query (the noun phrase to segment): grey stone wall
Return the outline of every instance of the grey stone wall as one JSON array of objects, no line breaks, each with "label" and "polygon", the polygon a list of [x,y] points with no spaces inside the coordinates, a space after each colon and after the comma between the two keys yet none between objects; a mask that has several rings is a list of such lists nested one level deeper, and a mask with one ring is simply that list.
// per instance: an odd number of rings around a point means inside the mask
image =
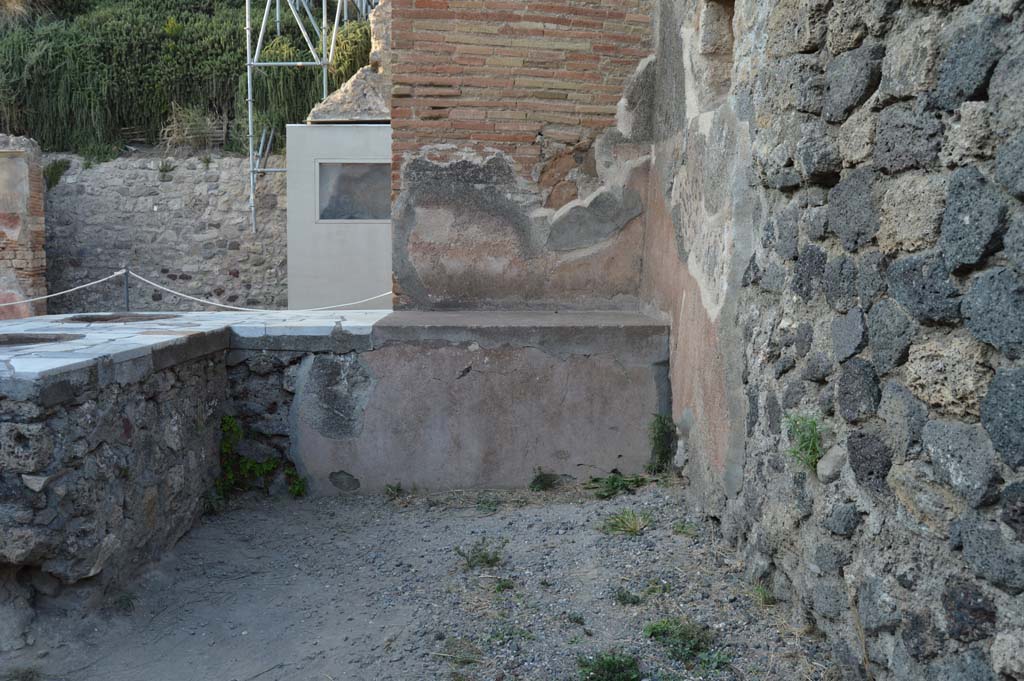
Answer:
[{"label": "grey stone wall", "polygon": [[29,395],[6,379],[0,400],[0,580],[0,650],[20,647],[32,613],[33,592],[56,596],[62,586],[90,578],[104,585],[123,580],[134,567],[158,557],[187,531],[202,511],[219,469],[220,416],[226,388],[223,352],[154,371],[150,354],[114,365],[94,365],[56,379],[40,379]]},{"label": "grey stone wall", "polygon": [[[63,290],[100,278],[127,264],[142,276],[190,295],[234,305],[264,308],[287,307],[285,174],[269,174],[259,180],[257,232],[253,232],[249,223],[247,159],[213,152],[209,157],[161,158],[150,155],[128,156],[88,167],[80,157],[48,154],[45,162],[67,157],[73,162],[59,184],[46,192],[46,222],[47,283],[50,291]],[[50,313],[121,310],[125,307],[120,280],[50,300]],[[184,310],[211,309],[132,281],[131,308],[142,310]],[[161,162],[168,162],[174,169],[161,173]],[[283,159],[271,159],[269,166],[280,165]]]},{"label": "grey stone wall", "polygon": [[[643,292],[651,304],[673,317],[673,407],[682,435],[681,452],[697,499],[742,552],[750,580],[766,584],[801,623],[826,633],[848,678],[982,680],[1024,678],[1024,278],[1024,99],[1024,8],[1019,0],[932,1],[828,0],[661,0],[656,15],[657,52],[637,73],[648,97],[631,92],[622,131],[653,144],[655,160],[648,194]],[[812,471],[793,459],[786,420],[787,415],[810,415],[822,426],[825,456]]]}]

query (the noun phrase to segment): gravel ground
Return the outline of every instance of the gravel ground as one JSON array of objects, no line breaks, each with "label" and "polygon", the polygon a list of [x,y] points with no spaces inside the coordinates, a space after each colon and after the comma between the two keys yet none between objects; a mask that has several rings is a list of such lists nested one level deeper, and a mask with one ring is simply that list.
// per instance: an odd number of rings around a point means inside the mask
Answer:
[{"label": "gravel ground", "polygon": [[[601,502],[580,488],[551,492],[476,492],[423,495],[295,500],[249,496],[219,515],[207,517],[161,561],[149,568],[126,591],[105,594],[102,606],[74,616],[50,609],[41,614],[35,648],[0,658],[0,670],[33,669],[44,679],[75,681],[262,681],[579,679],[578,658],[614,649],[638,656],[646,679],[754,679],[788,681],[831,678],[824,642],[786,626],[781,609],[759,603],[732,551],[718,540],[714,526],[687,515],[680,488],[649,486],[635,494]],[[668,616],[685,616],[715,631],[718,671],[671,660],[663,646],[644,636],[643,625]],[[610,535],[599,530],[606,516],[628,508],[650,514],[650,526],[639,536]],[[501,565],[468,569],[455,548],[466,551],[481,538],[500,548]],[[621,605],[614,596],[620,587],[643,599],[639,604]]]}]

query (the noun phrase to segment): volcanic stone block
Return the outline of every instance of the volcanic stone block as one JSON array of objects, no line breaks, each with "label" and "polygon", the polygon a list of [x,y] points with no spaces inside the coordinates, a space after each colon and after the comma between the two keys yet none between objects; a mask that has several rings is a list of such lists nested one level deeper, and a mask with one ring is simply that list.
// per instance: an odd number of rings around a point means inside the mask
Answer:
[{"label": "volcanic stone block", "polygon": [[846,312],[857,304],[857,270],[855,262],[851,257],[843,255],[832,259],[827,263],[824,274],[823,281],[827,303],[838,312]]},{"label": "volcanic stone block", "polygon": [[1010,262],[1011,266],[1015,268],[1019,272],[1024,273],[1024,213],[1020,213],[1010,219],[1008,228],[1004,238],[1004,253]]},{"label": "volcanic stone block", "polygon": [[909,252],[918,251],[929,247],[933,244],[942,220],[946,190],[944,178],[936,175],[917,173],[905,173],[880,183],[879,200],[880,227],[877,238],[880,249],[886,253]]},{"label": "volcanic stone block", "polygon": [[994,132],[999,135],[1010,135],[1024,129],[1024,99],[1021,95],[1024,90],[1024,42],[1016,41],[998,62],[992,74],[988,87],[989,103],[994,114],[992,122]]},{"label": "volcanic stone block", "polygon": [[976,575],[1011,594],[1017,594],[1024,591],[1024,544],[1007,541],[996,523],[972,516],[961,525],[961,534],[963,541],[963,555],[966,562]]},{"label": "volcanic stone block", "polygon": [[795,274],[792,284],[793,291],[802,299],[806,301],[811,299],[819,288],[827,257],[822,249],[812,245],[805,245],[800,251],[795,268]]},{"label": "volcanic stone block", "polygon": [[992,600],[974,583],[961,580],[957,580],[946,585],[942,595],[942,604],[947,620],[947,629],[951,637],[964,642],[972,642],[986,638],[994,632],[996,623],[996,608]]},{"label": "volcanic stone block", "polygon": [[976,338],[994,346],[1012,360],[1024,356],[1024,276],[1008,268],[997,267],[984,272],[973,280],[963,303],[963,313],[968,327]]},{"label": "volcanic stone block", "polygon": [[1024,542],[1024,482],[1018,482],[1006,486],[1003,490],[1000,504],[1002,508],[1000,520],[1014,531],[1018,541]]},{"label": "volcanic stone block", "polygon": [[887,285],[885,276],[889,261],[886,255],[878,251],[870,251],[858,257],[857,285],[861,306],[868,309],[876,298],[885,293]]},{"label": "volcanic stone block", "polygon": [[871,241],[879,229],[879,220],[876,207],[873,200],[873,185],[876,175],[869,169],[861,168],[848,171],[837,185],[829,192],[828,221],[831,230],[838,235],[843,246],[847,251],[852,252]]},{"label": "volcanic stone block", "polygon": [[851,537],[861,522],[861,516],[857,509],[855,504],[848,502],[847,503],[837,504],[826,517],[823,524],[828,530],[837,535],[844,537]]},{"label": "volcanic stone block", "polygon": [[801,125],[801,135],[796,147],[794,159],[797,168],[804,180],[813,183],[833,184],[838,176],[842,163],[835,141],[830,137],[827,126],[822,122],[815,120]]},{"label": "volcanic stone block", "polygon": [[842,362],[856,354],[863,349],[867,342],[866,330],[863,313],[860,308],[853,308],[847,314],[835,317],[831,323],[831,329],[833,350],[836,360]]},{"label": "volcanic stone block", "polygon": [[925,252],[917,255],[906,256],[893,262],[888,269],[888,286],[893,297],[918,320],[936,322],[954,322],[960,319],[961,294],[950,278],[948,271],[939,255],[933,252]]},{"label": "volcanic stone block", "polygon": [[928,413],[927,407],[910,392],[907,388],[897,381],[889,380],[884,384],[878,414],[884,419],[886,426],[885,432],[887,441],[893,451],[894,456],[901,456],[907,452],[910,447],[920,442],[923,429],[927,421]]},{"label": "volcanic stone block", "polygon": [[900,616],[896,599],[886,590],[882,580],[871,576],[861,585],[858,595],[858,609],[862,626],[866,632],[893,631],[900,621]]},{"label": "volcanic stone block", "polygon": [[952,271],[964,266],[976,265],[984,257],[994,252],[1005,229],[1007,207],[1000,193],[973,167],[959,168],[951,175],[941,229],[940,246],[947,268]]},{"label": "volcanic stone block", "polygon": [[1017,198],[1024,200],[1024,129],[1014,135],[1008,140],[999,144],[997,148],[995,162],[995,178],[1007,191]]},{"label": "volcanic stone block", "polygon": [[908,349],[917,331],[917,324],[901,310],[899,306],[890,299],[886,298],[876,303],[867,314],[868,336],[871,347],[873,364],[881,375],[902,364],[906,359]]},{"label": "volcanic stone block", "polygon": [[909,23],[903,31],[891,35],[887,45],[886,53],[882,66],[882,74],[879,90],[886,99],[895,99],[912,97],[931,88],[935,82],[935,70],[938,49],[936,37],[943,21],[938,16],[926,16]]},{"label": "volcanic stone block", "polygon": [[892,465],[892,457],[891,452],[883,440],[873,433],[863,430],[855,430],[847,437],[847,445],[849,461],[857,482],[860,486],[875,492],[883,492],[887,490],[886,477]]},{"label": "volcanic stone block", "polygon": [[837,385],[837,393],[836,404],[839,415],[849,422],[856,422],[874,414],[877,409],[881,397],[878,377],[872,365],[867,361],[857,358],[852,358],[843,363]]},{"label": "volcanic stone block", "polygon": [[938,69],[938,81],[931,99],[934,105],[949,110],[956,109],[963,101],[983,98],[991,74],[1000,55],[998,44],[993,38],[1000,22],[994,17],[989,16],[981,21],[972,21],[948,38],[943,48]]},{"label": "volcanic stone block", "polygon": [[1024,467],[1024,392],[1024,368],[1002,368],[997,371],[981,404],[981,420],[995,448],[1007,465],[1017,469]]},{"label": "volcanic stone block", "polygon": [[884,109],[879,115],[876,133],[876,143],[874,162],[876,168],[889,173],[894,173],[913,168],[924,168],[935,160],[941,147],[943,136],[943,125],[934,114],[903,104],[895,104]]},{"label": "volcanic stone block", "polygon": [[974,508],[990,504],[998,498],[998,484],[1000,480],[995,452],[990,441],[983,428],[977,424],[967,424],[956,421],[932,420],[925,425],[922,436],[925,451],[930,457],[938,480],[949,485]]},{"label": "volcanic stone block", "polygon": [[881,61],[884,55],[884,47],[877,45],[866,45],[840,55],[833,60],[826,70],[826,89],[822,115],[825,120],[834,123],[842,122],[876,90],[881,76]]},{"label": "volcanic stone block", "polygon": [[986,347],[963,333],[955,333],[947,336],[912,345],[909,351],[904,373],[906,384],[917,397],[932,407],[953,416],[979,415],[980,399],[991,376]]},{"label": "volcanic stone block", "polygon": [[944,657],[930,664],[928,670],[923,678],[947,681],[996,681],[987,654],[974,648],[960,653]]}]

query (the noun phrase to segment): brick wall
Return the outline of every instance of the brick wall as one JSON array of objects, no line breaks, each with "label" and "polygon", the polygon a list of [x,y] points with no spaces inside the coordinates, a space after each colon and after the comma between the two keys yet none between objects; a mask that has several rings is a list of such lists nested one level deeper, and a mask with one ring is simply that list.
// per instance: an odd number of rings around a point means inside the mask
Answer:
[{"label": "brick wall", "polygon": [[[26,138],[0,135],[0,303],[9,303],[46,294],[46,272],[44,206],[45,188],[42,173],[42,162],[38,144]],[[34,303],[0,307],[0,319],[18,318],[46,313],[45,300]]]},{"label": "brick wall", "polygon": [[[539,180],[544,162],[558,158],[564,149],[585,145],[604,129],[614,124],[615,106],[622,93],[624,80],[650,51],[649,0],[565,0],[561,2],[526,0],[394,0],[393,38],[394,74],[392,110],[395,193],[400,192],[402,160],[426,145],[452,145],[463,150],[497,149],[512,158],[521,177]],[[432,157],[442,161],[446,151],[437,150]]]}]

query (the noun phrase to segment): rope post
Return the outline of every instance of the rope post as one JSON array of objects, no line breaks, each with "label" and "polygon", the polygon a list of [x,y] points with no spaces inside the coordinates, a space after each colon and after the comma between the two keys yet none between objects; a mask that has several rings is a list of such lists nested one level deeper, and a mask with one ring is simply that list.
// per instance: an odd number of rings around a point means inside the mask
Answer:
[{"label": "rope post", "polygon": [[124,297],[125,311],[130,313],[130,292],[129,283],[130,269],[128,265],[124,265],[124,272],[123,276]]}]

